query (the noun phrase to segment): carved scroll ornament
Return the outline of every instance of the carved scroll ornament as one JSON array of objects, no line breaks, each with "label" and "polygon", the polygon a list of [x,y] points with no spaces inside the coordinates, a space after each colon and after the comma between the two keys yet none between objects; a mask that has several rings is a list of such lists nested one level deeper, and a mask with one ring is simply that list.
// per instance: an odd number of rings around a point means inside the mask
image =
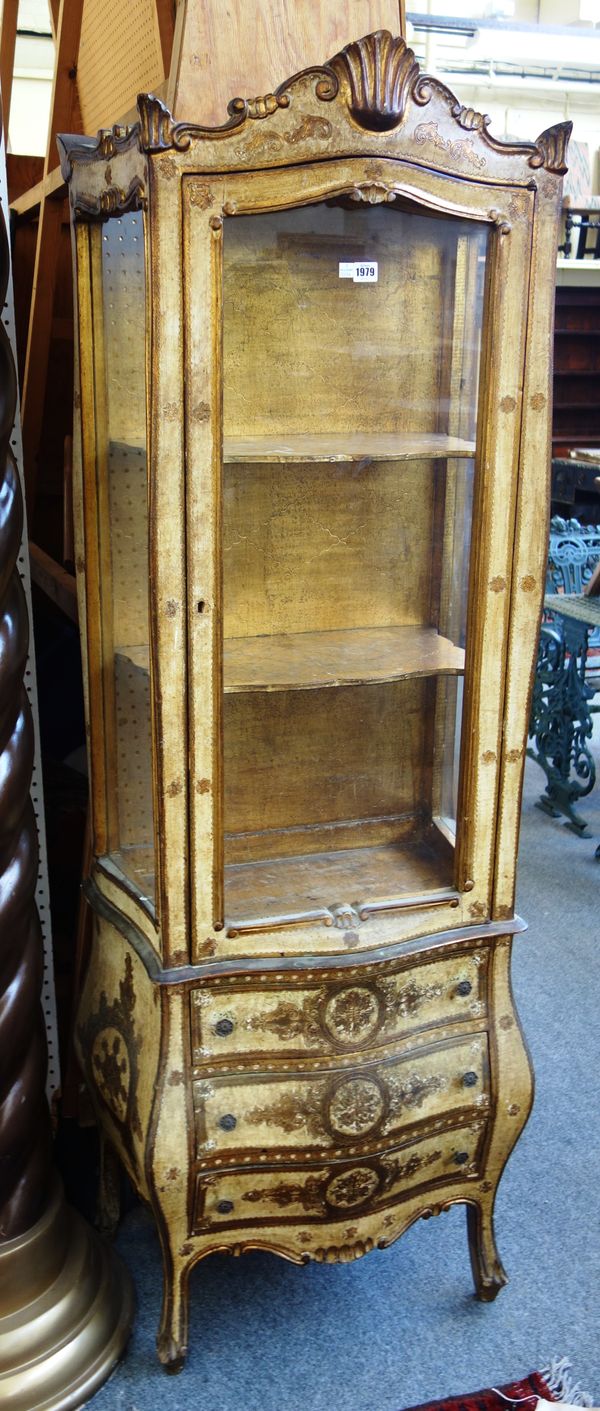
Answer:
[{"label": "carved scroll ornament", "polygon": [[[422,147],[443,150],[454,165],[466,165],[475,176],[486,169],[488,154],[523,158],[534,171],[541,168],[559,177],[566,171],[566,153],[572,125],[564,122],[544,131],[535,142],[512,143],[498,140],[489,133],[490,116],[462,104],[440,80],[421,73],[415,55],[402,38],[380,29],[346,46],[323,65],[310,67],[285,80],[274,92],[253,98],[235,97],[229,103],[227,120],[220,126],[210,127],[188,121],[176,121],[163,102],[151,93],[138,95],[138,122],[133,128],[115,128],[100,132],[96,138],[60,137],[62,174],[70,180],[73,164],[108,159],[136,144],[142,153],[185,152],[197,141],[224,141],[240,132],[248,122],[265,123],[266,132],[256,148],[256,155],[264,158],[317,137],[327,144],[333,132],[333,124],[318,116],[319,104],[332,104],[346,111],[349,129],[354,126],[369,132],[384,134],[403,127],[412,104],[421,109],[432,103],[431,117],[416,126],[414,138]],[[452,123],[456,124],[457,134],[452,137]]]}]

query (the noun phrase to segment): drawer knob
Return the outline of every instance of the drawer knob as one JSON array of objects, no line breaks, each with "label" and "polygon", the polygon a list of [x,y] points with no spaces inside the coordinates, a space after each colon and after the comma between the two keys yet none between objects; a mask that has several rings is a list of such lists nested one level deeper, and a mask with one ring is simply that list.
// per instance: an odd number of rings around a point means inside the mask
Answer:
[{"label": "drawer knob", "polygon": [[459,982],[456,988],[457,994],[461,996],[467,996],[471,993],[472,989],[472,984],[468,980],[464,980]]},{"label": "drawer knob", "polygon": [[454,1153],[453,1159],[454,1163],[458,1165],[464,1164],[469,1160],[469,1156],[468,1152],[461,1151]]},{"label": "drawer knob", "polygon": [[474,1071],[467,1071],[463,1076],[462,1082],[465,1087],[472,1087],[476,1085],[478,1081],[478,1074]]},{"label": "drawer knob", "polygon": [[232,1200],[224,1200],[226,1199],[218,1201],[217,1208],[218,1213],[223,1215],[228,1214],[234,1209]]},{"label": "drawer knob", "polygon": [[233,1114],[224,1114],[219,1120],[219,1127],[225,1131],[229,1131],[234,1130],[237,1124],[237,1120]]},{"label": "drawer knob", "polygon": [[227,1037],[233,1032],[234,1026],[234,1022],[228,1018],[222,1018],[217,1021],[215,1025],[215,1032],[220,1037]]}]

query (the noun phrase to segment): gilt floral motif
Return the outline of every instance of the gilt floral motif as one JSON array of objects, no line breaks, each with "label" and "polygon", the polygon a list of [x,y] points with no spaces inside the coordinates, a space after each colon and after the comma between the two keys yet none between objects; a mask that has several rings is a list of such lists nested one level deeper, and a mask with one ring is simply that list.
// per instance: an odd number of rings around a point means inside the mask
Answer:
[{"label": "gilt floral motif", "polygon": [[351,1209],[359,1206],[372,1199],[379,1189],[381,1182],[381,1177],[377,1171],[369,1167],[356,1167],[335,1176],[329,1183],[325,1190],[324,1197],[328,1205],[338,1209]]}]

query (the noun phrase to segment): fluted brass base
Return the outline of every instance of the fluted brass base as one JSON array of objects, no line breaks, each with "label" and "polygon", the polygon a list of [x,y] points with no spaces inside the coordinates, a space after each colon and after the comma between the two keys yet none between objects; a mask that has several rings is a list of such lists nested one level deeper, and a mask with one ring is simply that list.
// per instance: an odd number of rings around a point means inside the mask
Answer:
[{"label": "fluted brass base", "polygon": [[114,1253],[73,1209],[67,1206],[58,1178],[42,1218],[23,1235],[0,1245],[0,1404],[4,1411],[60,1411],[81,1405],[108,1376],[126,1346],[133,1318],[133,1292],[129,1274]]}]

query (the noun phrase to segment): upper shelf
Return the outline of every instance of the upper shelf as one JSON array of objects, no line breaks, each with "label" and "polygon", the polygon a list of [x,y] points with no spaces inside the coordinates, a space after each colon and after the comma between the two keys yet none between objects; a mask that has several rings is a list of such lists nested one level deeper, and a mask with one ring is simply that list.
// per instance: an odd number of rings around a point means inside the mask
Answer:
[{"label": "upper shelf", "polygon": [[[442,636],[432,627],[413,625],[322,631],[224,639],[224,690],[226,694],[312,689],[373,683],[444,674],[461,674],[464,669],[464,651]],[[139,646],[122,648],[116,654],[117,668],[135,668],[148,673],[148,648]]]},{"label": "upper shelf", "polygon": [[433,627],[413,626],[347,629],[224,639],[224,687],[225,693],[308,689],[382,682],[411,677],[461,673],[464,669],[464,651],[442,636]]},{"label": "upper shelf", "polygon": [[286,436],[265,435],[242,437],[224,436],[223,459],[225,463],[270,462],[349,462],[380,460],[384,461],[457,457],[473,457],[476,443],[438,433],[393,433],[341,432],[318,434],[293,433]]}]

